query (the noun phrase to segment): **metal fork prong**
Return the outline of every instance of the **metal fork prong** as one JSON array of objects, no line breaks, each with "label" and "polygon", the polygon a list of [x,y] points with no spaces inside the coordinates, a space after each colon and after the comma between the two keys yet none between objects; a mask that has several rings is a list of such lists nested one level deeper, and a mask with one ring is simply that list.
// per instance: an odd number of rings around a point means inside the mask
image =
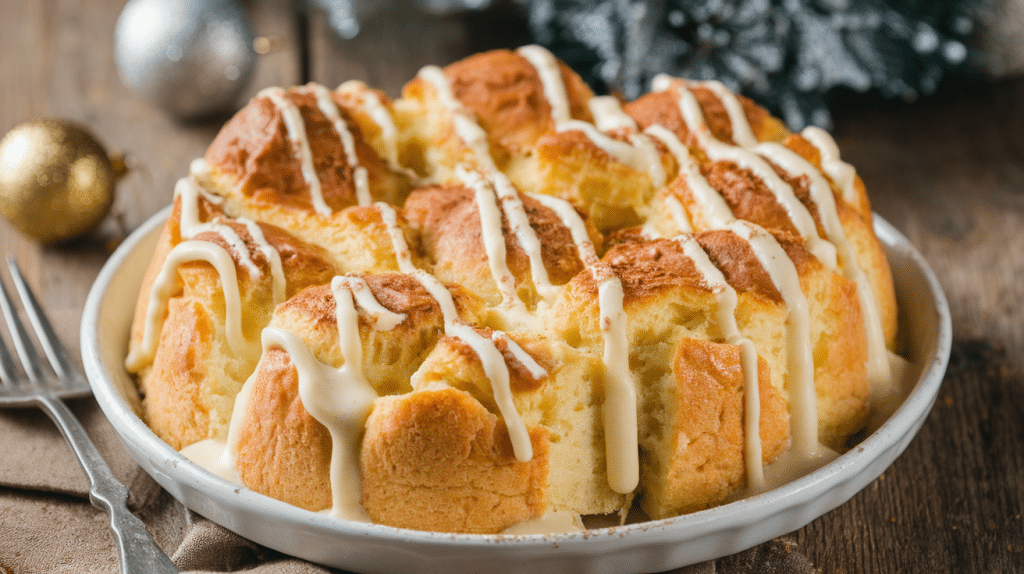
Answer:
[{"label": "metal fork prong", "polygon": [[33,345],[15,309],[6,288],[0,283],[0,309],[6,321],[15,349],[21,360],[24,370],[31,383],[38,385],[42,383],[43,376],[40,358]]},{"label": "metal fork prong", "polygon": [[35,330],[37,338],[59,380],[67,386],[70,382],[79,378],[78,372],[72,365],[72,360],[67,350],[60,341],[33,293],[29,287],[13,258],[8,257],[8,267],[13,281],[20,297],[29,319]]},{"label": "metal fork prong", "polygon": [[6,345],[0,336],[0,383],[10,388],[18,387],[18,372],[11,355]]}]

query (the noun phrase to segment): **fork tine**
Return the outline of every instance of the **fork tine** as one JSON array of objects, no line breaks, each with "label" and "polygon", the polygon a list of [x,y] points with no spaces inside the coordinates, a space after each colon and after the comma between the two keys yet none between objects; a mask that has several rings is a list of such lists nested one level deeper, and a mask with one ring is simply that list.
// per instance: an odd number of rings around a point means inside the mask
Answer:
[{"label": "fork tine", "polygon": [[8,256],[8,267],[13,281],[25,308],[29,319],[35,329],[36,335],[58,379],[62,381],[67,386],[77,374],[77,370],[73,367],[72,360],[68,352],[55,333],[51,325],[13,258]]},{"label": "fork tine", "polygon": [[2,282],[0,282],[0,309],[6,321],[12,340],[29,380],[35,384],[39,384],[42,380],[41,362],[15,309],[8,293]]},{"label": "fork tine", "polygon": [[12,357],[7,347],[2,338],[0,338],[0,382],[9,388],[13,388],[19,386],[17,383],[17,370]]}]

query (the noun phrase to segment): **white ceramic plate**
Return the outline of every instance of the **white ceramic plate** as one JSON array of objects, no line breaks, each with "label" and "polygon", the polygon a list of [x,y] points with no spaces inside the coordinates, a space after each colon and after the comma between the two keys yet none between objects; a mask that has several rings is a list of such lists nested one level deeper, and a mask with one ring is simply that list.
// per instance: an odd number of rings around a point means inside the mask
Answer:
[{"label": "white ceramic plate", "polygon": [[345,521],[313,513],[238,487],[195,465],[154,435],[130,407],[137,400],[134,385],[122,366],[138,289],[169,209],[163,210],[132,234],[110,258],[94,284],[84,310],[81,335],[84,365],[97,401],[136,461],[178,500],[198,513],[255,542],[310,561],[358,572],[528,572],[532,574],[564,572],[626,573],[662,571],[735,553],[799,528],[848,500],[882,473],[905,448],[921,426],[938,393],[952,344],[948,306],[939,284],[923,258],[897,230],[876,215],[875,228],[891,263],[901,315],[901,328],[908,342],[904,354],[912,363],[913,375],[900,408],[857,446],[825,467],[772,491],[715,508],[675,518],[570,534],[515,536],[441,534]]}]

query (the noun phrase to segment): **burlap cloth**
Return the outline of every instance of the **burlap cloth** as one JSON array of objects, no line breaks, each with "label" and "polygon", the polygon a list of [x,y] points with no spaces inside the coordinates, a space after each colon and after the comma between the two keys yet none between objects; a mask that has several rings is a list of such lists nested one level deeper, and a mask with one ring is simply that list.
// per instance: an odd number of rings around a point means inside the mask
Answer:
[{"label": "burlap cloth", "polygon": [[[120,569],[106,514],[89,503],[87,479],[54,424],[38,409],[0,410],[0,574],[57,573],[117,573]],[[130,507],[146,523],[154,537],[183,572],[322,573],[334,570],[302,561],[257,545],[184,508],[134,463],[92,398],[68,401],[115,473],[130,488]],[[813,568],[791,540],[779,539],[730,557],[677,570],[676,574],[761,573],[815,572]]]}]

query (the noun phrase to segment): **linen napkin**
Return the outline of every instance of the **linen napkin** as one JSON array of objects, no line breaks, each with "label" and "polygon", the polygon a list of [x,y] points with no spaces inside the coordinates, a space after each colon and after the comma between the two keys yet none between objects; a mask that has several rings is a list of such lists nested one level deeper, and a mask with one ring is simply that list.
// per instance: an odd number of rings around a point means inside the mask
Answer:
[{"label": "linen napkin", "polygon": [[[88,499],[88,481],[54,423],[36,408],[0,410],[0,574],[23,574],[38,573],[113,574],[120,571],[107,514],[91,505]],[[337,572],[257,545],[182,507],[132,460],[92,397],[67,401],[117,476],[130,489],[129,507],[141,518],[159,544],[183,572],[204,573],[237,572],[256,574],[318,574]],[[777,539],[736,555],[675,570],[673,574],[763,574],[816,572],[791,539]]]}]

